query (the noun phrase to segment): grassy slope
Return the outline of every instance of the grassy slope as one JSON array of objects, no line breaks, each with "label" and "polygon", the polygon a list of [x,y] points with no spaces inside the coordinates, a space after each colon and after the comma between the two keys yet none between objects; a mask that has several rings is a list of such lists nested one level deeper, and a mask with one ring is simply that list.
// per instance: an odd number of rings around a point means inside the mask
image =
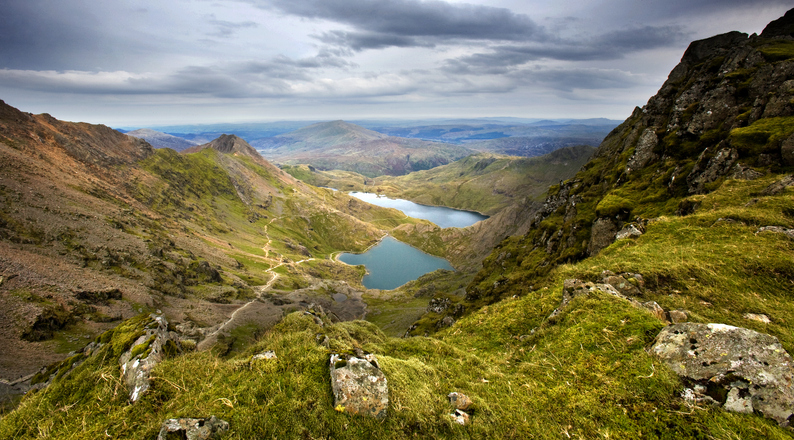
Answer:
[{"label": "grassy slope", "polygon": [[566,179],[588,161],[594,149],[586,146],[564,148],[544,156],[532,158],[517,158],[484,153],[469,156],[452,163],[427,170],[414,172],[404,176],[383,176],[373,179],[343,171],[316,171],[304,165],[283,167],[285,171],[304,182],[319,186],[329,186],[346,191],[351,190],[382,193],[391,197],[402,198],[423,204],[445,206],[475,211],[491,215],[523,198],[541,199],[550,185]]},{"label": "grassy slope", "polygon": [[[524,438],[791,438],[791,433],[756,415],[741,415],[704,407],[687,407],[679,397],[682,386],[675,374],[649,356],[645,349],[664,324],[649,314],[613,297],[598,295],[577,298],[552,322],[544,319],[560,303],[562,280],[573,277],[593,279],[603,270],[640,272],[647,282],[643,300],[655,300],[667,308],[683,307],[691,311],[693,320],[740,325],[778,336],[788,351],[794,350],[794,314],[790,294],[794,277],[789,263],[794,241],[772,233],[755,233],[759,225],[774,224],[794,228],[789,206],[794,205],[794,188],[775,196],[758,195],[774,178],[750,182],[728,180],[717,192],[701,197],[701,210],[687,217],[661,217],[640,238],[618,241],[594,258],[553,269],[544,282],[517,299],[506,299],[462,318],[456,325],[431,338],[390,339],[373,325],[359,321],[319,327],[308,317],[294,313],[241,355],[222,360],[207,352],[187,354],[165,362],[156,369],[153,389],[137,405],[129,406],[118,382],[118,364],[110,355],[102,362],[91,360],[54,385],[25,399],[19,409],[1,420],[0,438],[98,438],[106,432],[113,437],[153,437],[166,417],[217,415],[231,423],[232,429],[225,438],[408,438],[419,437]],[[377,354],[390,386],[390,416],[382,423],[333,411],[328,375],[328,349],[317,344],[316,334],[329,335],[334,352],[358,347]],[[470,427],[450,424],[445,395],[456,390],[471,396],[476,404]],[[248,356],[266,349],[276,350],[279,360],[248,367]],[[761,324],[741,318],[744,312],[768,313],[773,323]],[[738,222],[716,221],[728,217]]]}]

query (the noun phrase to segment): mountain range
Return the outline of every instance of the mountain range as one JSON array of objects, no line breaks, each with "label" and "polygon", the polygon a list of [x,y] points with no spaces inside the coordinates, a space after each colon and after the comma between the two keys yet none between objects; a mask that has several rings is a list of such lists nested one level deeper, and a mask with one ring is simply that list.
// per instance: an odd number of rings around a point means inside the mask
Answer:
[{"label": "mountain range", "polygon": [[390,175],[401,175],[446,164],[471,154],[472,150],[456,145],[387,136],[344,121],[334,121],[310,125],[295,131],[267,139],[256,140],[253,144],[266,159],[289,164],[305,163],[321,169],[336,169],[353,171],[371,177],[385,174]]}]

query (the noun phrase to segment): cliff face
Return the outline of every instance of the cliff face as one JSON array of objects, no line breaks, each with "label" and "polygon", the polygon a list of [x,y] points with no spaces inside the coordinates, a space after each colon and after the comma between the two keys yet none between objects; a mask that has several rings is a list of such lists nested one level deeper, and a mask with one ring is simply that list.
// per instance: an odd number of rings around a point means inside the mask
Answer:
[{"label": "cliff face", "polygon": [[469,300],[488,304],[508,294],[525,292],[555,266],[594,255],[613,242],[621,229],[642,231],[648,220],[663,215],[685,215],[697,206],[697,195],[712,192],[727,179],[753,179],[769,173],[785,172],[794,165],[794,12],[790,11],[783,17],[771,23],[760,36],[731,32],[692,43],[657,94],[608,135],[590,162],[572,179],[550,189],[542,209],[533,216],[528,234],[503,241],[484,263],[484,268],[467,290]]}]

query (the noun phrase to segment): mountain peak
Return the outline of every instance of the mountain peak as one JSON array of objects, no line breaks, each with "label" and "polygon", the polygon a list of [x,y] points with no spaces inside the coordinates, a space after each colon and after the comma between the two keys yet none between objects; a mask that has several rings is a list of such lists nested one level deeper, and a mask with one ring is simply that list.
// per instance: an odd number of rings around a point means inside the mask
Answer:
[{"label": "mountain peak", "polygon": [[210,142],[205,144],[196,146],[183,150],[183,153],[194,153],[202,150],[206,148],[211,148],[219,152],[226,154],[240,154],[249,156],[257,160],[262,160],[261,155],[243,139],[233,134],[222,134],[222,135]]}]

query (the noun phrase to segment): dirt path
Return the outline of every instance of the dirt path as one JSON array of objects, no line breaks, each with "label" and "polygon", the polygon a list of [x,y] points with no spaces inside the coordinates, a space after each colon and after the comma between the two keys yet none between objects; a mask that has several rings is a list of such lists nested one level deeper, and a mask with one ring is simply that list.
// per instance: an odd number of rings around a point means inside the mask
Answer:
[{"label": "dirt path", "polygon": [[[206,338],[199,343],[198,349],[203,350],[211,348],[216,342],[218,337],[224,330],[236,327],[235,321],[239,314],[244,314],[249,309],[263,303],[261,299],[264,293],[270,290],[279,277],[279,274],[274,270],[285,265],[299,265],[306,262],[316,260],[314,257],[293,262],[288,262],[280,261],[275,265],[265,271],[271,275],[270,279],[265,285],[253,287],[256,293],[255,298],[234,310],[228,319],[224,322],[215,330],[206,336]],[[275,217],[265,226],[264,233],[269,240],[262,249],[265,253],[265,258],[269,258],[270,248],[272,240],[267,231],[267,227],[275,221],[283,217]]]}]

